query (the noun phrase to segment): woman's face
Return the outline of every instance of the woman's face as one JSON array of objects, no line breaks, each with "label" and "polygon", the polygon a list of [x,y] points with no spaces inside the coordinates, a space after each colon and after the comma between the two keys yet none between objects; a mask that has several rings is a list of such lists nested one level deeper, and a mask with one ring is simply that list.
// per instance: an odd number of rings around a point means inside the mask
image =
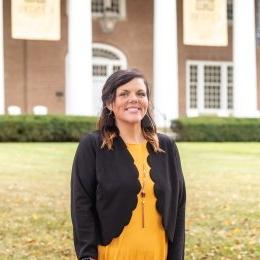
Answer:
[{"label": "woman's face", "polygon": [[142,119],[146,113],[148,108],[147,88],[142,78],[136,78],[121,86],[116,89],[116,96],[114,101],[109,107],[114,113],[116,122],[119,127],[122,124],[140,124]]}]

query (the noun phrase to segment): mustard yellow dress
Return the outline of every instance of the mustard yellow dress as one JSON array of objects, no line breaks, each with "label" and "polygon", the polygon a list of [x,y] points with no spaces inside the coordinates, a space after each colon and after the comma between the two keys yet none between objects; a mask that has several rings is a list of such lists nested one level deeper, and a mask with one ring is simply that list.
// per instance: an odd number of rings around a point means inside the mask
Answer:
[{"label": "mustard yellow dress", "polygon": [[167,247],[168,249],[167,238],[161,221],[161,217],[156,208],[156,199],[153,188],[154,184],[149,175],[150,168],[147,162],[148,150],[147,152],[146,143],[140,144],[127,144],[127,147],[133,158],[139,173],[139,180],[143,188],[145,195],[143,198],[141,192],[138,195],[138,201],[137,206],[133,212],[130,222],[123,230],[119,237],[113,239],[109,245],[105,246],[98,246],[98,260],[165,260],[167,257]]}]

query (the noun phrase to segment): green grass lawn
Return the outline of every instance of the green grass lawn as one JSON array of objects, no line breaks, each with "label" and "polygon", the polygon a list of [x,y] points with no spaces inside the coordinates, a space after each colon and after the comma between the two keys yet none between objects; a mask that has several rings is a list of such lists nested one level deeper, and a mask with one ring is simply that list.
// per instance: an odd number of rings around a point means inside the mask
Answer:
[{"label": "green grass lawn", "polygon": [[[260,259],[260,149],[260,143],[178,143],[181,156],[187,189],[187,210],[186,227],[187,231],[186,246],[186,259]],[[76,143],[0,143],[0,259],[75,259],[72,238],[69,206],[70,188],[70,171],[73,158],[76,147]]]}]

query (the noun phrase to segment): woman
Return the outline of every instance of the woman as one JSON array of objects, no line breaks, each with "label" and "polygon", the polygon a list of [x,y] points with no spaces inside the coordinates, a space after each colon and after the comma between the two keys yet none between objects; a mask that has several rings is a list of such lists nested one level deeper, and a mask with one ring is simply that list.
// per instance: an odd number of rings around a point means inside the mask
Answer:
[{"label": "woman", "polygon": [[98,124],[99,130],[83,138],[78,147],[73,164],[71,188],[72,188],[71,208],[75,247],[78,259],[121,260],[159,260],[184,259],[184,250],[185,202],[186,198],[185,187],[177,146],[166,136],[158,133],[150,114],[150,92],[146,81],[141,73],[136,70],[120,70],[110,76],[103,87],[102,94],[103,109]]}]

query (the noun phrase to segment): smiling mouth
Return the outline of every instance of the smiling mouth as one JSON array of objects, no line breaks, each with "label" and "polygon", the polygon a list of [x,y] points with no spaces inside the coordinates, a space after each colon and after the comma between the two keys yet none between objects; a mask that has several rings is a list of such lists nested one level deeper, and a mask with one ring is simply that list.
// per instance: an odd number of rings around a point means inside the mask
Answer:
[{"label": "smiling mouth", "polygon": [[130,107],[125,109],[126,111],[135,112],[141,110],[140,108],[136,107]]}]

